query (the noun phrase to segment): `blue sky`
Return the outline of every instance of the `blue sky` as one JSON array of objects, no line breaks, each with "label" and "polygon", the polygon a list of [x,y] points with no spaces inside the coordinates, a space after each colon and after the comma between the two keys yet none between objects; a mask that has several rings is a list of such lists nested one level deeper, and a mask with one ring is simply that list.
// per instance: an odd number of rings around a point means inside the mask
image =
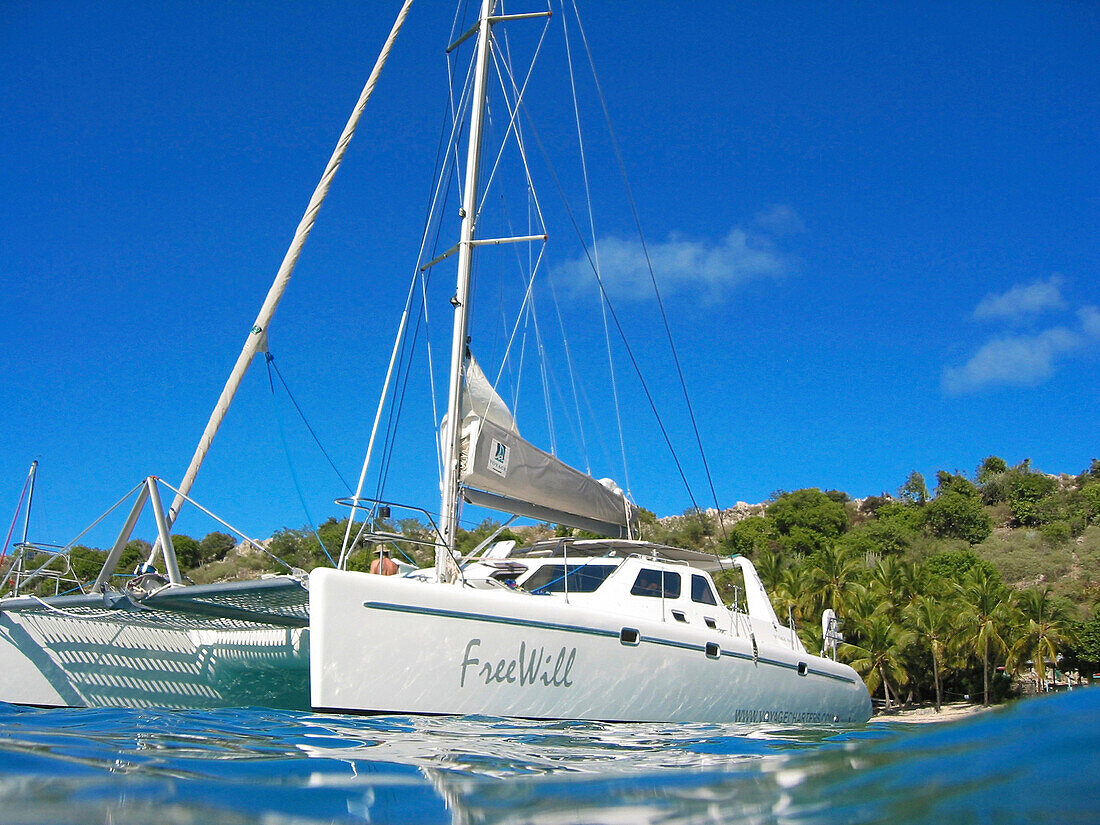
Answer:
[{"label": "blue sky", "polygon": [[[838,488],[858,497],[897,489],[910,471],[971,470],[989,453],[1052,472],[1079,472],[1100,454],[1100,11],[1093,3],[930,3],[902,9],[882,4],[703,3],[670,14],[668,3],[601,4],[581,13],[689,386],[720,503],[763,500],[776,489]],[[41,3],[0,10],[1,195],[6,206],[0,240],[0,511],[12,512],[30,460],[42,462],[33,533],[42,540],[67,541],[147,474],[177,482],[398,7],[398,3]],[[445,46],[452,13],[424,1],[414,9],[273,325],[269,341],[281,371],[345,479],[357,478],[405,286],[415,263],[446,91]],[[279,433],[279,419],[313,519],[341,513],[330,501],[344,491],[280,396],[277,421],[263,363],[255,364],[192,494],[252,536],[306,524]],[[710,499],[652,303],[641,300],[646,274],[620,183],[616,194],[596,195],[604,275],[701,505]],[[639,503],[663,515],[691,504],[620,354],[629,489]],[[570,343],[594,402],[607,399],[597,315],[583,309],[575,243],[546,262],[574,336]],[[407,413],[386,494],[436,509],[430,407],[410,391]],[[563,444],[563,455],[598,474],[624,479],[612,418],[605,412],[584,458]],[[560,58],[549,50],[541,61],[551,103],[565,100]],[[473,347],[492,375],[500,340],[478,329]],[[570,123],[546,120],[539,134],[551,149],[569,144]],[[539,442],[546,431],[524,397],[517,411],[521,430]],[[612,153],[593,143],[595,178],[618,179]],[[446,337],[446,304],[434,308],[434,337]],[[200,536],[215,526],[197,519],[177,528]],[[122,516],[92,536],[107,544]],[[551,210],[558,193],[544,184],[539,195]],[[572,196],[580,179],[562,178]]]}]

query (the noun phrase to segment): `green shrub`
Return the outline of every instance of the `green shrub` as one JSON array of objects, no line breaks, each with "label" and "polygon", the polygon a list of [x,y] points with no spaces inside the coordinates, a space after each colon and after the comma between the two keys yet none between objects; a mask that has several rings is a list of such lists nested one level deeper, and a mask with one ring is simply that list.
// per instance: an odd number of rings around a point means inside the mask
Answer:
[{"label": "green shrub", "polygon": [[1040,529],[1040,533],[1049,545],[1056,546],[1064,544],[1070,540],[1073,534],[1070,524],[1065,521],[1055,521],[1043,525]]},{"label": "green shrub", "polygon": [[107,558],[107,552],[80,545],[72,547],[69,554],[71,567],[76,578],[81,581],[94,581]]},{"label": "green shrub", "polygon": [[199,556],[202,563],[208,563],[224,559],[237,543],[236,539],[231,535],[221,532],[213,532],[206,535],[199,544]]},{"label": "green shrub", "polygon": [[1008,465],[1004,460],[996,456],[989,456],[982,461],[977,470],[976,478],[979,483],[984,485],[994,478],[1008,471]]},{"label": "green shrub", "polygon": [[751,558],[758,553],[768,549],[773,545],[778,537],[774,524],[769,520],[763,517],[754,516],[739,521],[731,526],[727,532],[723,545],[726,552],[740,554]]},{"label": "green shrub", "polygon": [[992,533],[992,521],[983,508],[980,498],[950,489],[946,492],[942,493],[925,506],[927,527],[932,534],[941,537],[952,537],[962,539],[971,544],[979,544]]},{"label": "green shrub", "polygon": [[1100,482],[1090,481],[1082,485],[1079,492],[1086,509],[1086,520],[1088,524],[1100,524]]},{"label": "green shrub", "polygon": [[1015,467],[1006,477],[1007,491],[1007,500],[1012,510],[1016,524],[1024,526],[1036,526],[1042,523],[1042,510],[1039,505],[1043,498],[1057,491],[1058,485],[1056,480],[1043,474],[1030,472]]},{"label": "green shrub", "polygon": [[911,546],[916,532],[898,521],[876,519],[854,527],[840,539],[842,544],[858,556],[872,553],[889,556],[902,554]]},{"label": "green shrub", "polygon": [[937,553],[926,560],[924,568],[929,574],[957,583],[961,582],[970,571],[976,569],[983,570],[992,575],[1000,575],[992,564],[979,556],[971,549],[957,551],[946,551]]},{"label": "green shrub", "polygon": [[843,503],[835,500],[815,487],[780,495],[777,500],[768,506],[766,515],[772,520],[780,534],[788,536],[796,527],[816,533],[823,537],[836,538],[848,528],[848,515]]},{"label": "green shrub", "polygon": [[992,536],[975,549],[978,555],[992,563],[1001,573],[1004,580],[1012,584],[1032,584],[1039,581],[1044,581],[1056,586],[1060,591],[1065,589],[1057,583],[1069,575],[1074,566],[1073,549],[1064,543],[1052,545],[1039,530],[1017,529]]},{"label": "green shrub", "polygon": [[876,511],[876,520],[880,522],[891,523],[899,527],[915,532],[922,529],[926,517],[925,506],[914,504],[906,504],[899,502],[885,502]]},{"label": "green shrub", "polygon": [[791,527],[788,533],[779,537],[778,542],[786,554],[805,556],[815,553],[824,547],[828,542],[827,537],[817,531],[798,525]]},{"label": "green shrub", "polygon": [[962,474],[954,474],[940,470],[937,474],[937,484],[936,493],[938,498],[946,493],[956,493],[971,497],[979,496],[978,488]]},{"label": "green shrub", "polygon": [[181,570],[188,570],[201,564],[200,543],[189,536],[183,535],[172,535],[172,545],[175,552],[178,564]]}]

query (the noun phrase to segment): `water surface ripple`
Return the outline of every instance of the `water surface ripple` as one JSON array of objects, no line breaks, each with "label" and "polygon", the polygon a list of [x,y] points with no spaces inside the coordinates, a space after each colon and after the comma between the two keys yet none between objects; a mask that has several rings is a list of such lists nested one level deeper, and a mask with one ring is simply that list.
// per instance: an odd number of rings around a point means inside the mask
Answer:
[{"label": "water surface ripple", "polygon": [[127,710],[39,710],[0,704],[0,821],[5,825],[132,824],[317,825],[321,823],[886,823],[1100,823],[1100,690],[1089,690],[1024,702],[956,722],[923,725],[877,721],[858,727],[625,724],[527,722],[486,717],[359,717],[276,711],[259,708],[182,712]]}]

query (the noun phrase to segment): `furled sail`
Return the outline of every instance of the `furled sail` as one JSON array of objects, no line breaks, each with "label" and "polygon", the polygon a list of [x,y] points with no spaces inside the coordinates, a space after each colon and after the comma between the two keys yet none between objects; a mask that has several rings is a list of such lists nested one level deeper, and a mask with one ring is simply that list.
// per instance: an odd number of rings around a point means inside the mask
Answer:
[{"label": "furled sail", "polygon": [[471,357],[467,364],[463,403],[461,481],[465,500],[477,505],[617,537],[629,537],[638,512],[611,479],[598,480],[569,466],[552,455],[534,446],[520,437],[510,412]]},{"label": "furled sail", "polygon": [[461,412],[463,423],[472,414],[492,422],[497,425],[518,434],[514,419],[507,405],[496,392],[493,386],[472,355],[468,355],[466,363],[463,389],[461,397]]}]

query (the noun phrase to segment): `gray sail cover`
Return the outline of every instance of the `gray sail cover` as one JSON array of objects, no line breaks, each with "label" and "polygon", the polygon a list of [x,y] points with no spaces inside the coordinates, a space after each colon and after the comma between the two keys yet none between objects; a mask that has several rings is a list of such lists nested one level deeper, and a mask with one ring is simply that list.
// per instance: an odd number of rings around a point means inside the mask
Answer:
[{"label": "gray sail cover", "polygon": [[466,495],[471,502],[612,535],[627,535],[628,527],[636,522],[637,511],[611,479],[598,480],[573,468],[522,439],[513,427],[505,427],[471,412],[463,420],[463,459],[461,482],[467,487],[486,491],[508,500],[495,503],[488,496],[479,501],[476,496]]}]

